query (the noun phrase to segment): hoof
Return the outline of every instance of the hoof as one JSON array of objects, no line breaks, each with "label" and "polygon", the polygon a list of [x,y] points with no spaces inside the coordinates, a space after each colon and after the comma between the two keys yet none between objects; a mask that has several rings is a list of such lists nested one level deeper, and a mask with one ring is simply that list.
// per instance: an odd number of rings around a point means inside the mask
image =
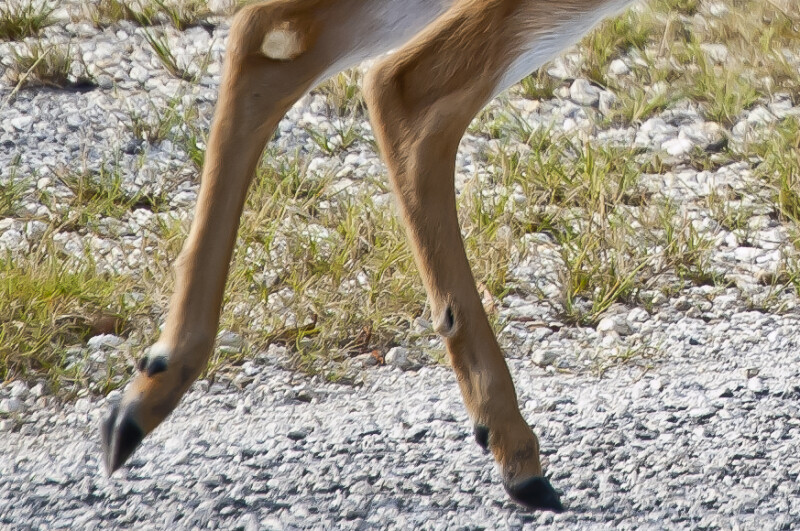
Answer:
[{"label": "hoof", "polygon": [[166,356],[160,355],[155,356],[142,356],[137,363],[137,367],[140,372],[150,377],[167,370],[168,363]]},{"label": "hoof", "polygon": [[516,502],[528,508],[540,510],[550,510],[556,512],[563,512],[564,508],[561,502],[558,494],[547,479],[541,476],[536,476],[528,479],[518,484],[511,486],[505,483],[504,487],[512,499]]},{"label": "hoof", "polygon": [[488,451],[489,447],[489,431],[488,427],[481,425],[475,425],[473,431],[475,439],[477,443],[484,451]]},{"label": "hoof", "polygon": [[124,413],[120,414],[119,406],[114,406],[106,419],[102,422],[101,431],[102,446],[107,473],[110,475],[124,464],[139,445],[144,437],[144,433],[137,423]]}]

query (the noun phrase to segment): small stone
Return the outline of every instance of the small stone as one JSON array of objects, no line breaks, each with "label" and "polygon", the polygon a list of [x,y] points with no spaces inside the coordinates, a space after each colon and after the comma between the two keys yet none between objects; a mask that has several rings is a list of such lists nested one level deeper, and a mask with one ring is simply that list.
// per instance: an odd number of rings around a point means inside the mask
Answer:
[{"label": "small stone", "polygon": [[239,389],[244,389],[256,380],[253,376],[250,376],[243,372],[239,372],[234,378],[232,382],[235,387]]},{"label": "small stone", "polygon": [[645,310],[641,308],[634,308],[628,313],[627,318],[628,321],[634,323],[641,323],[646,321],[650,319],[650,314]]},{"label": "small stone", "polygon": [[169,439],[164,443],[164,451],[168,453],[172,453],[176,452],[180,450],[184,447],[184,443],[179,437],[173,437]]},{"label": "small stone", "polygon": [[655,306],[659,306],[668,302],[669,300],[665,294],[660,291],[656,291],[653,295],[651,299],[651,304]]},{"label": "small stone", "polygon": [[428,333],[433,331],[431,323],[427,320],[422,317],[417,317],[414,321],[414,331],[418,333]]},{"label": "small stone", "polygon": [[700,45],[702,51],[713,61],[720,64],[725,63],[729,53],[726,45],[718,43],[704,43]]},{"label": "small stone", "polygon": [[745,368],[745,377],[749,379],[758,376],[760,372],[760,369],[756,367]]},{"label": "small stone", "polygon": [[710,14],[715,17],[719,18],[725,16],[729,11],[728,6],[723,2],[714,2],[716,3],[709,4],[707,8]]},{"label": "small stone", "polygon": [[609,68],[609,73],[618,76],[628,74],[630,71],[630,69],[624,61],[620,59],[615,59],[610,63]]},{"label": "small stone", "polygon": [[608,91],[602,91],[600,94],[599,103],[598,107],[603,114],[607,115],[612,112],[615,108],[618,101],[617,97],[612,92]]},{"label": "small stone", "polygon": [[756,258],[762,253],[762,250],[752,247],[739,247],[734,250],[734,258],[738,261],[746,262],[751,263],[755,262]]},{"label": "small stone", "polygon": [[570,97],[576,104],[587,106],[594,106],[599,102],[600,90],[592,85],[590,82],[582,78],[577,78],[570,87],[569,92]]},{"label": "small stone", "polygon": [[688,298],[684,297],[679,297],[673,304],[674,308],[679,311],[685,311],[689,310],[692,306]]},{"label": "small stone", "polygon": [[145,83],[150,77],[150,73],[145,69],[137,65],[136,65],[131,68],[129,75],[130,78],[141,83]]},{"label": "small stone", "polygon": [[224,352],[240,352],[244,345],[244,341],[242,336],[231,331],[222,331],[218,336],[218,341],[219,349]]},{"label": "small stone", "polygon": [[115,348],[125,342],[125,338],[111,334],[101,334],[90,338],[87,342],[87,346],[91,349]]},{"label": "small stone", "polygon": [[144,141],[141,139],[136,138],[128,140],[125,144],[124,143],[121,147],[122,152],[126,154],[132,155],[141,154],[144,150]]},{"label": "small stone", "polygon": [[404,370],[411,367],[411,362],[408,356],[408,349],[401,347],[394,347],[389,350],[385,357],[386,364],[397,367]]},{"label": "small stone", "polygon": [[17,129],[21,131],[27,130],[33,121],[33,117],[28,115],[23,115],[10,120],[11,125]]},{"label": "small stone", "polygon": [[[254,513],[250,513],[242,516],[239,520],[239,528],[241,528],[245,531],[258,531],[260,528],[258,517]],[[209,1],[209,5],[211,5],[212,1]]]},{"label": "small stone", "polygon": [[733,393],[731,389],[727,386],[723,386],[711,392],[710,394],[712,398],[729,398],[733,397]]},{"label": "small stone", "polygon": [[690,139],[683,137],[678,137],[666,141],[662,143],[661,148],[662,149],[672,156],[679,157],[689,153],[694,146]]},{"label": "small stone", "polygon": [[363,367],[370,367],[378,365],[378,358],[370,353],[365,353],[354,357],[353,359],[356,364],[360,364]]},{"label": "small stone", "polygon": [[698,408],[693,408],[688,411],[688,416],[694,420],[705,420],[715,415],[716,411],[713,407],[696,407]]},{"label": "small stone", "polygon": [[16,398],[22,400],[24,400],[29,393],[30,392],[27,386],[24,382],[17,380],[11,384],[10,394],[12,398]]},{"label": "small stone", "polygon": [[75,403],[74,407],[76,412],[83,413],[87,413],[91,408],[91,400],[88,398],[79,398]]},{"label": "small stone", "polygon": [[756,394],[764,393],[765,387],[763,380],[759,377],[753,377],[748,380],[747,385],[748,390]]},{"label": "small stone", "polygon": [[764,126],[776,121],[777,117],[766,108],[762,106],[757,106],[748,113],[747,120],[748,123],[760,126]]},{"label": "small stone", "polygon": [[545,367],[551,365],[555,362],[558,357],[558,353],[553,350],[535,350],[532,355],[532,359],[533,363],[540,367]]},{"label": "small stone", "polygon": [[291,430],[287,435],[288,438],[292,440],[297,441],[305,439],[308,435],[307,431],[305,430]]},{"label": "small stone", "polygon": [[95,80],[98,85],[101,89],[107,90],[113,88],[114,82],[113,77],[105,74],[101,74],[96,77]]},{"label": "small stone", "polygon": [[611,332],[615,332],[620,336],[630,335],[632,333],[632,329],[626,320],[618,316],[612,317],[605,317],[597,324],[597,332],[601,335],[606,335]]},{"label": "small stone", "polygon": [[9,398],[0,400],[0,414],[5,414],[16,413],[22,410],[23,404],[18,398]]}]

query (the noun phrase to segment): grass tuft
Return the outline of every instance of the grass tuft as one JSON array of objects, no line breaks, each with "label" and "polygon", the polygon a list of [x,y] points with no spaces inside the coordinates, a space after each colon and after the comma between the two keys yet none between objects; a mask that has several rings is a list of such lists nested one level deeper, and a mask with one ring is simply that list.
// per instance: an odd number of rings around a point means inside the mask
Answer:
[{"label": "grass tuft", "polygon": [[42,29],[52,24],[51,14],[55,10],[45,4],[29,1],[11,0],[0,6],[0,40],[19,40],[38,35]]}]

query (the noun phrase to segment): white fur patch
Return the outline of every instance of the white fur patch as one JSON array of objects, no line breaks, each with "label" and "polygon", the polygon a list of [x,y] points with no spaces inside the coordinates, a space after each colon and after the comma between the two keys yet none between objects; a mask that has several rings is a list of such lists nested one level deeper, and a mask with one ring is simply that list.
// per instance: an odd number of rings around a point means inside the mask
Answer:
[{"label": "white fur patch", "polygon": [[287,27],[283,26],[272,30],[266,34],[261,47],[262,54],[271,59],[280,60],[290,60],[295,58],[303,52],[302,44],[298,32]]}]

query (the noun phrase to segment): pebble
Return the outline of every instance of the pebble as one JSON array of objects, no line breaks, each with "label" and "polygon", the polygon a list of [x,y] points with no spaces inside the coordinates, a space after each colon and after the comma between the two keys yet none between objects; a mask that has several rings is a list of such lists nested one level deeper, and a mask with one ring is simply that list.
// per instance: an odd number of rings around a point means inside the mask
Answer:
[{"label": "pebble", "polygon": [[627,74],[630,72],[630,69],[624,61],[620,59],[613,59],[609,65],[609,73],[619,76]]},{"label": "pebble", "polygon": [[125,338],[110,334],[102,334],[90,338],[87,342],[87,346],[91,349],[115,348],[121,345],[125,342]]},{"label": "pebble", "polygon": [[764,383],[762,379],[758,377],[752,377],[747,382],[747,388],[754,393],[758,394],[765,391],[765,387]]},{"label": "pebble", "polygon": [[599,102],[600,94],[600,90],[592,85],[590,82],[582,78],[579,78],[574,81],[570,87],[569,92],[570,98],[577,104],[587,106],[594,106]]},{"label": "pebble", "polygon": [[393,347],[385,354],[385,364],[396,367],[404,370],[408,369],[413,365],[409,357],[409,350],[403,347]]},{"label": "pebble", "polygon": [[611,332],[614,332],[620,336],[630,335],[632,333],[632,329],[629,323],[621,316],[616,316],[612,317],[604,317],[598,324],[596,329],[599,335],[606,335]]},{"label": "pebble", "polygon": [[23,403],[20,399],[16,398],[8,398],[0,400],[0,414],[6,414],[17,413],[21,411],[23,407]]},{"label": "pebble", "polygon": [[238,352],[244,347],[244,340],[242,336],[231,331],[221,331],[218,335],[217,340],[220,349],[227,352]]},{"label": "pebble", "polygon": [[10,119],[10,122],[13,127],[20,131],[27,131],[30,127],[33,122],[33,117],[26,115]]},{"label": "pebble", "polygon": [[532,359],[533,363],[540,367],[546,367],[553,364],[558,358],[559,352],[552,350],[548,350],[538,349],[533,351],[532,355]]}]

